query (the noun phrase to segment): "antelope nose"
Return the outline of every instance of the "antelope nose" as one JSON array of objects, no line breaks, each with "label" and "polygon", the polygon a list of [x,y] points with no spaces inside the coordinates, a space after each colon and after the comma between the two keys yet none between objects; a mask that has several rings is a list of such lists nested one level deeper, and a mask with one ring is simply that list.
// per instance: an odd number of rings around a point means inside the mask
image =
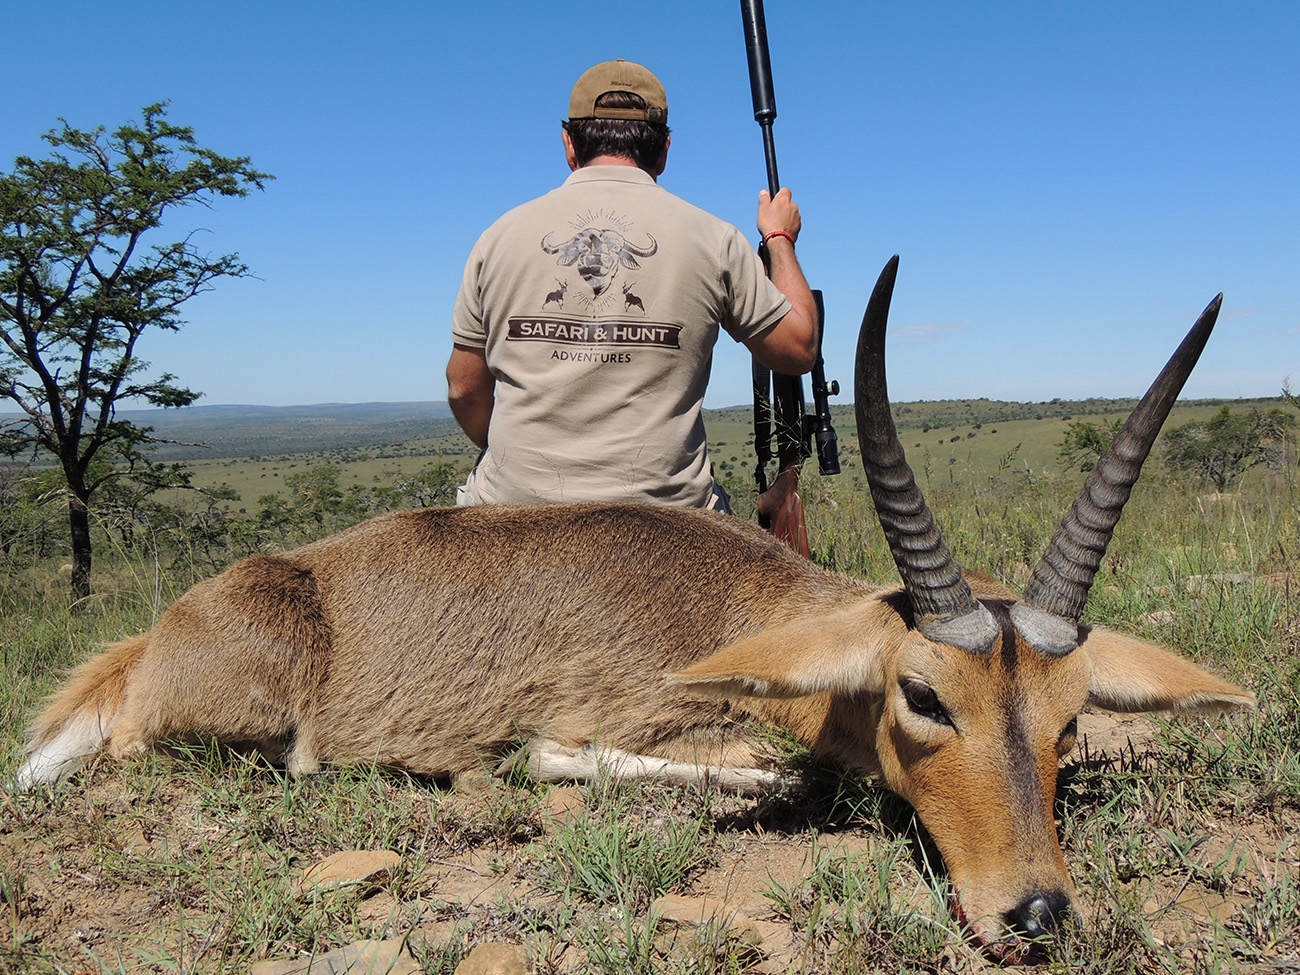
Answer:
[{"label": "antelope nose", "polygon": [[1070,913],[1071,901],[1061,890],[1043,893],[1035,893],[1005,915],[1007,926],[1026,938],[1033,939],[1049,935],[1059,927],[1061,922]]}]

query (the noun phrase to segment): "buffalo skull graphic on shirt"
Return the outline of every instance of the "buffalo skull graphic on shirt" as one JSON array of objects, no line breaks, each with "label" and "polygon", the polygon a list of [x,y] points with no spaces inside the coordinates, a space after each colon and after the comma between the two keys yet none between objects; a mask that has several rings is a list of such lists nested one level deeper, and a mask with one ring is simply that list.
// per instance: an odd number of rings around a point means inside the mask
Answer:
[{"label": "buffalo skull graphic on shirt", "polygon": [[558,255],[557,264],[568,267],[576,265],[579,274],[590,287],[597,298],[610,287],[620,268],[640,269],[637,258],[645,258],[656,254],[658,246],[653,236],[646,234],[648,245],[635,245],[617,230],[584,228],[562,243],[552,245],[549,232],[541,241],[541,248],[547,254]]}]

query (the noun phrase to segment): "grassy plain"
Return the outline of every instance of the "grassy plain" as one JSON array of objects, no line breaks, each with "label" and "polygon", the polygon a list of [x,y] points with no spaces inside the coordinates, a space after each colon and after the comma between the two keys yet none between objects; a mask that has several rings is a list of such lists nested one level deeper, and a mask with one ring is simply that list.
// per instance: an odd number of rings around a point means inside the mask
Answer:
[{"label": "grassy plain", "polygon": [[[165,458],[184,461],[195,471],[194,484],[203,487],[229,486],[239,493],[240,501],[233,506],[255,511],[258,496],[282,492],[284,477],[322,463],[339,467],[341,486],[380,484],[397,473],[410,475],[429,464],[448,461],[469,469],[477,452],[450,419],[429,412],[425,418],[385,417],[367,427],[357,423],[325,423],[328,408],[319,408],[319,414],[246,426],[246,420],[187,427],[179,421],[165,433],[210,447],[168,448]],[[1068,424],[1078,419],[1096,423],[1125,418],[1133,400],[1060,401],[1053,403],[1011,403],[983,400],[900,403],[894,407],[896,422],[913,466],[933,473],[950,467],[992,475],[1011,466],[1029,475],[1061,471],[1056,455]],[[722,477],[739,483],[753,479],[753,421],[747,408],[706,411],[711,456]],[[837,406],[832,410],[843,455],[843,467],[852,476],[857,470],[857,449],[851,407]],[[1166,423],[1167,428],[1211,417],[1224,401],[1179,402]],[[1233,401],[1233,410],[1277,407],[1281,399]],[[257,451],[246,450],[244,437],[259,445]]]},{"label": "grassy plain", "polygon": [[[947,884],[933,848],[905,805],[874,784],[811,768],[808,786],[756,800],[655,786],[556,787],[484,778],[446,786],[370,769],[336,770],[300,781],[235,754],[199,747],[94,766],[55,791],[0,795],[0,972],[237,972],[267,959],[315,960],[366,939],[402,940],[405,959],[420,971],[451,973],[475,944],[514,944],[536,972],[829,973],[978,971],[994,966],[966,943],[947,909]],[[1261,710],[1240,718],[1117,719],[1087,714],[1080,747],[1064,761],[1057,801],[1064,851],[1079,891],[1082,924],[1064,933],[1037,972],[1276,972],[1300,970],[1300,487],[1294,475],[1251,477],[1225,497],[1165,475],[1153,464],[1136,489],[1089,600],[1089,620],[1159,641],[1256,691]],[[1054,457],[1070,404],[1040,404],[1044,417],[993,418],[943,424],[902,414],[902,436],[918,478],[958,560],[1020,587],[1083,479],[1060,471]],[[8,780],[21,759],[22,725],[63,673],[104,642],[149,626],[181,586],[154,561],[107,553],[95,600],[71,611],[63,600],[56,557],[0,579],[0,780]],[[827,480],[807,472],[803,489],[815,558],[828,567],[883,583],[897,578],[874,517],[846,425],[844,474]],[[212,461],[210,476],[247,485],[245,503],[289,472],[330,461],[360,480],[434,456],[455,457],[450,439],[365,446]],[[305,888],[302,872],[329,855],[348,850],[390,851],[398,864],[368,880],[331,890]],[[710,420],[715,460],[730,463],[742,512],[750,464],[745,421],[723,415]],[[665,893],[724,902],[742,917],[699,927],[667,923]],[[1214,404],[1177,411],[1170,424],[1213,412]],[[791,747],[790,762],[807,768],[808,757]]]}]

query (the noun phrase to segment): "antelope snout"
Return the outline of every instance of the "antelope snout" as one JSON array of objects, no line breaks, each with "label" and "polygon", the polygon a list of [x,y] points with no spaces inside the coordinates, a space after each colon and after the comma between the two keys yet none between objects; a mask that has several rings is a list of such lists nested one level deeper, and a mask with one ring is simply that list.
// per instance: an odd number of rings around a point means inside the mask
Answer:
[{"label": "antelope snout", "polygon": [[1004,915],[1003,920],[1007,928],[1022,938],[1035,939],[1051,935],[1059,929],[1072,910],[1071,900],[1064,891],[1056,890],[1034,893]]}]

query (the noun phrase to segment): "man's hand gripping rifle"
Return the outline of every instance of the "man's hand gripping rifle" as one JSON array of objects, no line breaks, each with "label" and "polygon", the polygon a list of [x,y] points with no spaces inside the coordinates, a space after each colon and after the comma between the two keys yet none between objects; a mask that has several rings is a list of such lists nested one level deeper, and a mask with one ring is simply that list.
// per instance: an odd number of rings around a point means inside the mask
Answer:
[{"label": "man's hand gripping rifle", "polygon": [[[821,474],[831,475],[840,473],[837,436],[830,415],[829,397],[839,394],[838,382],[826,380],[821,350],[824,309],[821,291],[812,290],[817,310],[818,351],[812,372],[813,412],[807,414],[801,378],[772,373],[755,359],[753,363],[756,469],[759,523],[806,556],[810,555],[801,500],[796,489],[802,463],[815,449]],[[741,0],[755,119],[762,129],[769,189],[774,199],[780,187],[776,162],[773,129],[776,111],[762,0]],[[773,423],[776,431],[777,477],[769,487],[766,469],[773,456],[771,443]],[[768,262],[764,244],[758,250]]]}]

